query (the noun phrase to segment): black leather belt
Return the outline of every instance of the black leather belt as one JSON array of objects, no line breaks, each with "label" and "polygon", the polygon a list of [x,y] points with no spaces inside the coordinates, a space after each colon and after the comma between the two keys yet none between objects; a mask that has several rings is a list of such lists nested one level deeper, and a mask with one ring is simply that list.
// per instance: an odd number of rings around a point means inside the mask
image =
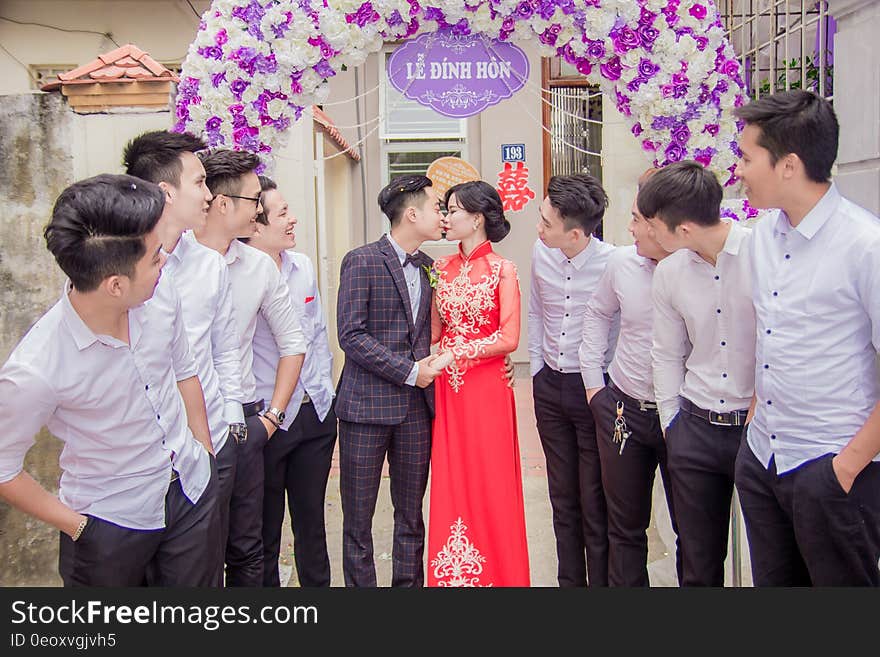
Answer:
[{"label": "black leather belt", "polygon": [[264,400],[260,399],[260,400],[248,403],[243,404],[243,408],[245,417],[250,417],[256,415],[265,409],[265,405]]},{"label": "black leather belt", "polygon": [[737,427],[745,425],[748,413],[748,409],[726,412],[716,412],[703,409],[695,405],[689,400],[685,398],[681,398],[681,409],[714,425],[723,426]]},{"label": "black leather belt", "polygon": [[658,413],[658,408],[656,402],[652,401],[635,399],[624,392],[609,379],[607,385],[610,389],[618,395],[626,399],[623,401],[628,401],[642,412],[647,412]]}]

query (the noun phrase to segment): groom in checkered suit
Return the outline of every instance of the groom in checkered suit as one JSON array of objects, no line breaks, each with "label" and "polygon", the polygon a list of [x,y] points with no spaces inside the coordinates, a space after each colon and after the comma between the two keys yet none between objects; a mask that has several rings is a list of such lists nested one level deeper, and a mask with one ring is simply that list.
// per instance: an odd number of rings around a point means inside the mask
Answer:
[{"label": "groom in checkered suit", "polygon": [[424,525],[422,503],[428,479],[433,411],[433,379],[441,372],[431,366],[430,345],[431,289],[426,271],[433,261],[418,249],[425,240],[441,239],[442,220],[439,199],[429,178],[422,176],[404,176],[395,179],[379,193],[378,204],[391,223],[390,234],[348,253],[342,261],[337,309],[338,339],[346,358],[338,390],[336,410],[339,420],[340,481],[343,515],[343,565],[345,586],[377,586],[371,530],[384,459],[388,457],[394,518],[392,586],[423,586]]}]

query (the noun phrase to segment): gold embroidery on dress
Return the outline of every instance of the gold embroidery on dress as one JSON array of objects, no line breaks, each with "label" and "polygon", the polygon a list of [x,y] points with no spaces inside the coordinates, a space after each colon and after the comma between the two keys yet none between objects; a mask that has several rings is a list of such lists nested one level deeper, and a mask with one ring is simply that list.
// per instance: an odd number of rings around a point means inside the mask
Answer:
[{"label": "gold embroidery on dress", "polygon": [[490,321],[488,313],[496,308],[495,296],[499,285],[502,261],[489,262],[489,273],[483,274],[478,282],[471,282],[469,275],[473,267],[469,262],[464,261],[457,276],[450,281],[446,281],[446,270],[441,270],[437,290],[437,306],[446,328],[440,342],[440,351],[449,350],[456,358],[445,370],[449,376],[449,382],[454,392],[458,392],[464,381],[464,371],[459,367],[458,359],[475,359],[485,351],[485,347],[497,342],[501,336],[500,328],[487,337],[478,338],[480,327],[487,325]]},{"label": "gold embroidery on dress", "polygon": [[480,584],[478,575],[482,573],[486,559],[465,535],[467,528],[460,516],[450,527],[451,533],[446,543],[431,562],[437,582],[439,587],[477,587],[492,586],[492,584]]}]

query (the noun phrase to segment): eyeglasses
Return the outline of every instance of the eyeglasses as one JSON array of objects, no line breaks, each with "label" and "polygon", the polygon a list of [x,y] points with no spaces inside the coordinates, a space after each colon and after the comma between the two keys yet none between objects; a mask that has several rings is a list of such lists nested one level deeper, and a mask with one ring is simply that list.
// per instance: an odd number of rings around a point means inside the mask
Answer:
[{"label": "eyeglasses", "polygon": [[255,205],[259,205],[260,201],[260,197],[250,197],[238,195],[228,194],[221,194],[228,197],[241,199],[248,200],[255,202]]}]

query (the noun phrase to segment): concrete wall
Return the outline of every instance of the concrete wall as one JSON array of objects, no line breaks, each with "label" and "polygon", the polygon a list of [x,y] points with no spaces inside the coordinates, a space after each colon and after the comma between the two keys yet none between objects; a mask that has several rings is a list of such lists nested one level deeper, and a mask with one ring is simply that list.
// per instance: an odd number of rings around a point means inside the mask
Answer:
[{"label": "concrete wall", "polygon": [[[15,95],[0,97],[0,201],[0,361],[4,361],[10,352],[39,316],[59,298],[63,277],[45,247],[42,231],[49,218],[56,196],[74,180],[71,138],[73,119],[58,95]],[[0,586],[61,584],[57,574],[58,533],[41,522],[32,519],[0,502]],[[58,458],[61,443],[43,430],[28,454],[25,467],[46,489],[57,493],[59,475]]]}]

